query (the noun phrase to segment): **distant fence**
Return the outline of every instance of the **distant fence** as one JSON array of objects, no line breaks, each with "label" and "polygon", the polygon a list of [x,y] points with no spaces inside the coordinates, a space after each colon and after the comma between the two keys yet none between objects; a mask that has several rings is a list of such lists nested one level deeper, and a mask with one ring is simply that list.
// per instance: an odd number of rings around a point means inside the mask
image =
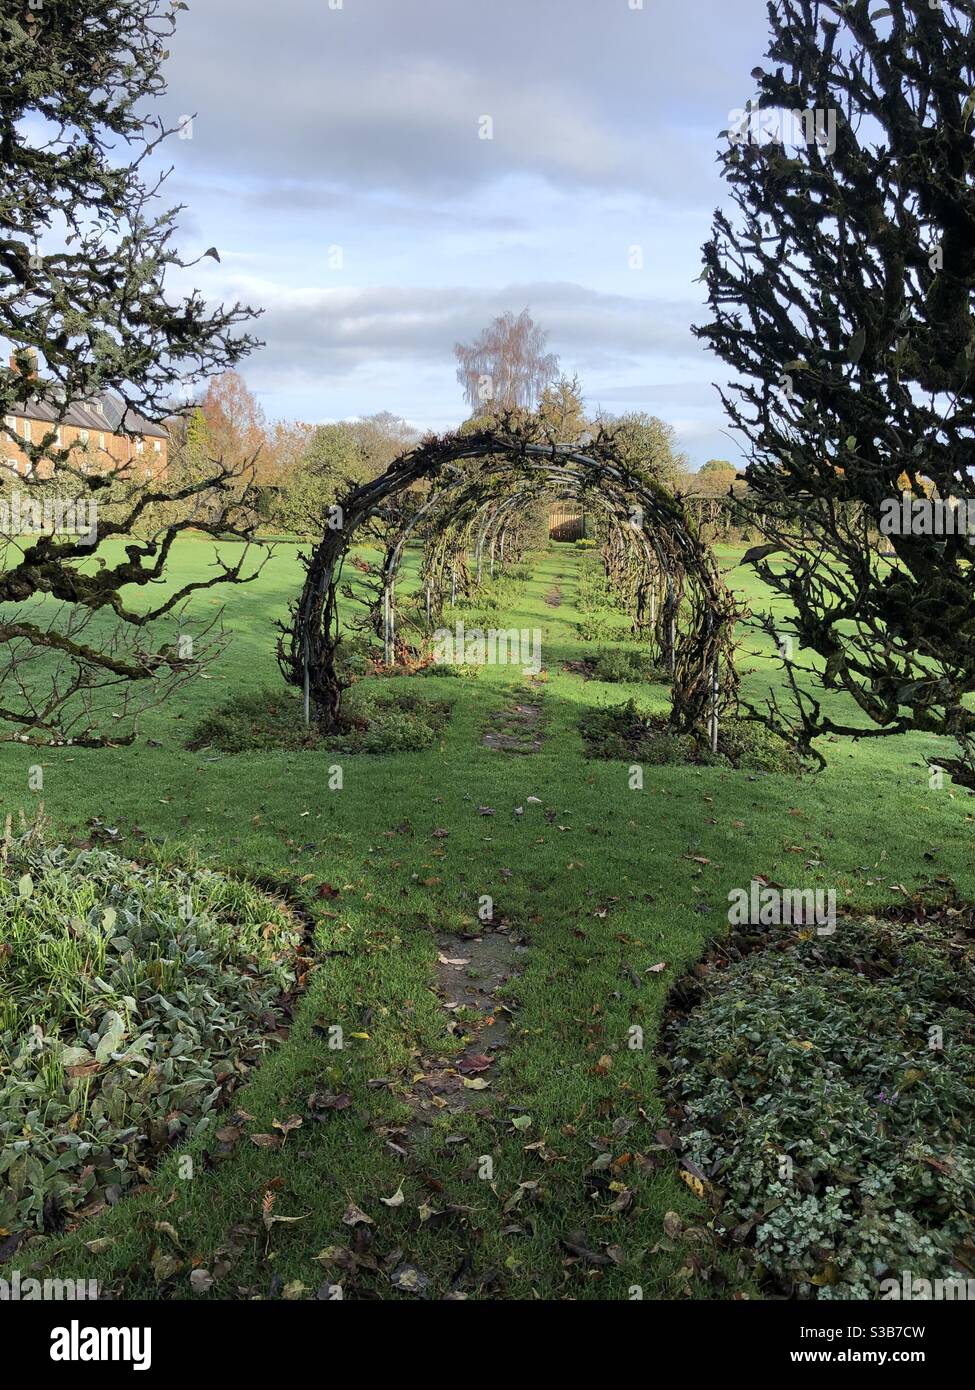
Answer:
[{"label": "distant fence", "polygon": [[551,509],[549,515],[549,538],[559,541],[573,541],[584,538],[585,533],[585,517],[581,509],[576,508],[555,506]]}]

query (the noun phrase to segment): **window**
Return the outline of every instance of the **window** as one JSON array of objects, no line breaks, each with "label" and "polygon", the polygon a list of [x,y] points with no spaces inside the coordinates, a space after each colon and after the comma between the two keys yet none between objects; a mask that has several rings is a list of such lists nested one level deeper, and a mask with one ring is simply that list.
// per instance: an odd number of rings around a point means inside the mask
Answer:
[{"label": "window", "polygon": [[161,453],[161,444],[159,440],[153,440],[153,447],[154,451],[157,455]]},{"label": "window", "polygon": [[105,434],[100,432],[99,437],[99,449],[103,451],[105,450]]},{"label": "window", "polygon": [[82,446],[86,447],[89,443],[90,437],[90,432],[86,429],[81,429],[79,432],[79,440]]},{"label": "window", "polygon": [[140,455],[144,452],[144,440],[140,438],[136,442],[136,453]]}]

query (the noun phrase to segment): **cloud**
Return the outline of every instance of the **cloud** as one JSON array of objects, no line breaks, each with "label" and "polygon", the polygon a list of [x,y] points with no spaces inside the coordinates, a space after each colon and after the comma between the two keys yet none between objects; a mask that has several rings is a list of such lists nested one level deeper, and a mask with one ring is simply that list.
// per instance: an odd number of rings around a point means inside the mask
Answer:
[{"label": "cloud", "polygon": [[[178,150],[188,165],[236,172],[255,180],[289,180],[311,186],[384,189],[453,196],[515,173],[534,174],[564,187],[631,188],[695,197],[711,181],[715,134],[745,90],[728,58],[738,51],[742,79],[758,56],[761,15],[747,17],[738,0],[696,0],[694,7],[647,5],[641,11],[599,0],[495,0],[489,5],[449,0],[348,0],[337,10],[322,0],[293,0],[272,6],[264,0],[210,0],[181,16],[168,69],[174,114],[197,113],[193,138]],[[482,116],[493,121],[493,139],[479,139]]]},{"label": "cloud", "polygon": [[497,289],[442,287],[303,288],[286,290],[272,282],[241,275],[229,288],[230,297],[263,303],[265,310],[257,332],[274,347],[255,361],[263,375],[282,375],[297,371],[347,376],[373,361],[398,362],[404,367],[435,366],[453,379],[453,344],[474,338],[497,313],[526,307],[549,332],[549,347],[560,354],[566,371],[630,369],[648,354],[659,353],[671,359],[695,351],[688,326],[697,306],[692,303],[600,292],[574,283],[516,283]]},{"label": "cloud", "polygon": [[[180,244],[218,245],[224,263],[205,262],[191,277],[210,298],[264,305],[256,330],[268,345],[243,367],[270,412],[323,420],[386,408],[441,429],[465,414],[451,350],[503,310],[529,308],[568,371],[579,373],[588,402],[682,418],[689,433],[721,430],[722,412],[709,382],[722,369],[691,336],[690,325],[705,318],[694,281],[711,210],[722,198],[714,160],[719,129],[752,92],[749,72],[764,52],[765,8],[754,0],[694,0],[693,6],[599,0],[206,0],[181,13],[169,63],[168,118],[196,112],[191,140],[169,142],[164,152],[176,169],[170,192],[190,205]],[[633,244],[644,251],[646,272],[631,275],[626,259]],[[345,269],[330,276],[328,262],[332,246],[342,246]],[[493,139],[479,139],[483,116],[491,117]]]}]

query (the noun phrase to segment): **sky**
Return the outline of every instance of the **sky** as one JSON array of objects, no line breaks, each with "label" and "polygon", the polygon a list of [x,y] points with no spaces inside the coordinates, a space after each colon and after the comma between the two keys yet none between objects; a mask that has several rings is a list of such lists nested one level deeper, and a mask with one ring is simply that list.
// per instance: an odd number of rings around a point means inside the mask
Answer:
[{"label": "sky", "polygon": [[456,374],[453,344],[473,339],[500,311],[529,309],[568,375],[578,374],[589,411],[645,410],[670,422],[694,467],[713,457],[742,459],[712,383],[727,380],[724,365],[690,334],[708,315],[698,274],[714,208],[725,199],[715,159],[730,112],[748,102],[766,41],[765,0],[372,0],[192,0],[172,42],[162,114],[172,124],[193,116],[167,144],[167,201],[185,203],[178,245],[186,257],[216,245],[221,261],[203,260],[189,275],[208,298],[263,307],[256,331],[266,344],[240,367],[269,417],[320,422],[390,410],[424,430],[451,430],[469,413]]}]

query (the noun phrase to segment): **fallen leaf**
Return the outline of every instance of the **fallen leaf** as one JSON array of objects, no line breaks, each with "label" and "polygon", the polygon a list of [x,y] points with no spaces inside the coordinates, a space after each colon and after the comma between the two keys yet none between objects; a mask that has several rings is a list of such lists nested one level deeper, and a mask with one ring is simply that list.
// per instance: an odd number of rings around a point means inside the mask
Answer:
[{"label": "fallen leaf", "polygon": [[674,1238],[681,1234],[683,1227],[682,1219],[679,1214],[673,1211],[668,1211],[663,1218],[663,1228],[668,1237]]},{"label": "fallen leaf", "polygon": [[696,1177],[685,1169],[681,1169],[679,1174],[681,1178],[692,1190],[699,1198],[703,1198],[705,1194],[705,1187],[700,1178]]},{"label": "fallen leaf", "polygon": [[155,1281],[161,1284],[174,1276],[181,1267],[181,1259],[158,1248],[151,1255],[151,1264]]},{"label": "fallen leaf", "polygon": [[353,1227],[359,1225],[370,1225],[374,1224],[371,1218],[351,1201],[342,1219],[342,1223]]},{"label": "fallen leaf", "polygon": [[576,1231],[570,1233],[561,1239],[561,1244],[574,1255],[582,1259],[587,1263],[602,1266],[612,1263],[609,1257],[592,1249],[588,1244],[584,1233]]},{"label": "fallen leaf", "polygon": [[282,1148],[286,1140],[287,1136],[292,1130],[301,1126],[303,1122],[301,1116],[294,1114],[282,1123],[276,1119],[272,1121],[272,1127],[281,1130],[282,1134]]},{"label": "fallen leaf", "polygon": [[429,1285],[429,1277],[422,1273],[415,1265],[407,1264],[401,1264],[396,1268],[391,1276],[391,1281],[394,1286],[404,1291],[413,1293],[420,1292]]},{"label": "fallen leaf", "polygon": [[492,1065],[493,1059],[485,1054],[475,1054],[469,1057],[462,1058],[457,1065],[457,1069],[463,1073],[477,1073],[485,1070]]}]

